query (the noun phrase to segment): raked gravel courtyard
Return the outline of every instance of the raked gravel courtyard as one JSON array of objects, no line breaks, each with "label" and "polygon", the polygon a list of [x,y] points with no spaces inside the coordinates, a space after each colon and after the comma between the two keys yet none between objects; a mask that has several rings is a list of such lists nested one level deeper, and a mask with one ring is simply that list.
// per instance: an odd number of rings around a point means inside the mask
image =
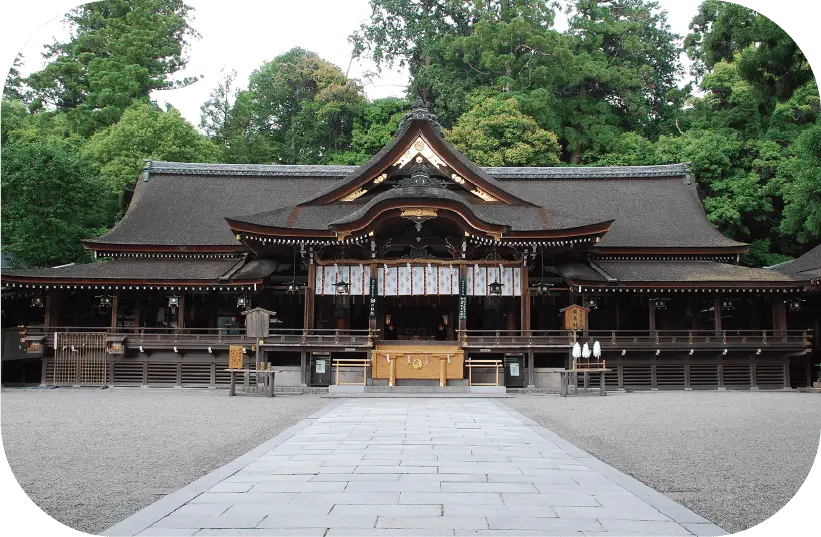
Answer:
[{"label": "raked gravel courtyard", "polygon": [[[373,507],[337,502],[340,494],[366,494],[372,486],[372,505],[393,505],[374,518],[368,532],[400,534],[394,526],[412,517],[461,519],[460,528],[441,527],[441,522],[426,522],[431,528],[404,528],[411,534],[478,534],[496,531],[511,535],[512,529],[490,529],[525,517],[540,528],[519,530],[534,535],[576,519],[592,535],[627,522],[608,518],[573,518],[574,510],[608,507],[599,500],[607,495],[579,494],[582,480],[614,480],[592,459],[576,453],[560,439],[533,434],[537,424],[509,411],[513,407],[571,442],[613,466],[654,487],[726,529],[735,532],[773,515],[800,487],[816,453],[821,422],[821,398],[814,394],[730,392],[668,392],[615,394],[605,397],[518,396],[500,401],[445,399],[356,399],[345,420],[338,420],[342,402],[311,396],[229,398],[224,390],[108,389],[2,390],[2,435],[8,462],[27,494],[49,514],[72,527],[96,534],[142,508],[195,480],[252,449],[267,453],[248,472],[262,477],[252,484],[239,470],[225,477],[226,492],[201,490],[177,516],[222,516],[236,506],[225,500],[253,492],[281,500],[263,502],[274,515],[289,495],[287,514],[294,519],[337,516],[369,517]],[[322,435],[350,434],[358,453],[306,452]],[[271,535],[275,517],[265,514],[249,529],[203,529],[196,533]],[[450,438],[433,436],[429,418],[452,424]],[[530,458],[511,449],[492,450],[513,441],[528,444]],[[271,438],[295,425],[293,444]],[[320,491],[282,491],[284,482],[297,487],[331,487]],[[655,512],[637,507],[640,517],[669,517],[651,505]],[[454,501],[455,494],[491,502],[471,504]],[[159,534],[192,534],[193,528],[162,529]],[[664,519],[632,521],[658,531],[654,524],[671,522]],[[316,527],[302,527],[287,534],[317,534]],[[379,441],[402,441],[402,454]],[[593,505],[554,505],[549,502],[593,501]],[[231,512],[248,512],[257,501],[251,501]],[[339,526],[334,534],[363,533]],[[163,515],[151,524],[174,524]],[[468,448],[464,441],[491,442]],[[565,500],[533,499],[557,494]],[[380,411],[385,427],[374,426]],[[376,444],[362,452],[367,437]],[[298,473],[280,473],[286,465]],[[302,420],[318,410],[321,417]],[[548,489],[545,474],[555,480]],[[577,478],[566,473],[601,477]],[[336,445],[341,439],[323,438]],[[507,488],[501,492],[480,489]],[[221,502],[202,502],[209,497]]]}]

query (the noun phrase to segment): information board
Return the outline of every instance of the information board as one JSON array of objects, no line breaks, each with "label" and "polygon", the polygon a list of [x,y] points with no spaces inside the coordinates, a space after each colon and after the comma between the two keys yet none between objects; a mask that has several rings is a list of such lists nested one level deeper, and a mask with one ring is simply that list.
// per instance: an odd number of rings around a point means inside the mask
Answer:
[{"label": "information board", "polygon": [[233,345],[229,347],[229,369],[243,369],[243,346],[239,345]]}]

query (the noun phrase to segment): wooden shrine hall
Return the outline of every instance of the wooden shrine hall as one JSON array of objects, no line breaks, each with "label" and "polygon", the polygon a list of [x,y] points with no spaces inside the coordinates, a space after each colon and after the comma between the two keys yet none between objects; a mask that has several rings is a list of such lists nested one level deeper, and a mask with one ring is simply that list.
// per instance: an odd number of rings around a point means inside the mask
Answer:
[{"label": "wooden shrine hall", "polygon": [[[52,268],[3,271],[4,383],[226,386],[229,347],[242,346],[248,367],[271,364],[279,387],[354,386],[388,390],[405,386],[492,387],[558,389],[558,372],[579,365],[573,348],[596,348],[598,356],[585,357],[589,366],[605,368],[607,389],[782,389],[811,383],[812,322],[807,321],[807,297],[817,293],[818,280],[804,273],[742,267],[737,260],[749,247],[724,237],[708,222],[687,165],[616,167],[478,167],[447,142],[435,115],[418,106],[406,114],[393,141],[362,166],[252,165],[147,162],[126,215],[107,235],[84,241],[96,262]],[[245,314],[259,312],[250,330]]]}]

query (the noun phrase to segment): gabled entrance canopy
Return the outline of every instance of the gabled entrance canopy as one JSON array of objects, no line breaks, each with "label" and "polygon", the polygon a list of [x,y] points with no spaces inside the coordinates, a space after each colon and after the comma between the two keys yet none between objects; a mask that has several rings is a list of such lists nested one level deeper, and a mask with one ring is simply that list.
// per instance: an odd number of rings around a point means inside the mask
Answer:
[{"label": "gabled entrance canopy", "polygon": [[459,236],[495,244],[522,245],[535,244],[559,246],[585,242],[596,243],[609,229],[612,220],[603,221],[583,215],[557,215],[560,222],[573,221],[574,226],[555,226],[548,211],[511,193],[497,180],[471,162],[443,138],[436,116],[420,106],[405,116],[393,141],[366,163],[353,171],[341,182],[302,203],[256,214],[225,218],[234,234],[250,248],[258,250],[259,243],[314,244],[332,244],[342,241],[368,241],[386,220],[404,218],[414,221],[420,226],[428,220],[448,220],[460,227]]}]

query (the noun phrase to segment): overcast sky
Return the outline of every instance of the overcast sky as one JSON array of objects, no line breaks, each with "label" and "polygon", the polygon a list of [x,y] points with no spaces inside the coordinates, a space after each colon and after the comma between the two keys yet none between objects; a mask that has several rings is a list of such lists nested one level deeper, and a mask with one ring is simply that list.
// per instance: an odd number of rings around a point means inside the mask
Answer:
[{"label": "overcast sky", "polygon": [[[191,44],[188,68],[176,76],[203,76],[200,81],[186,88],[157,92],[152,96],[160,103],[170,103],[195,125],[199,122],[199,108],[215,85],[223,68],[238,71],[238,84],[245,88],[249,74],[262,63],[297,45],[316,52],[323,58],[336,64],[344,71],[350,66],[349,76],[362,79],[369,98],[403,95],[407,80],[406,72],[385,70],[370,82],[364,80],[364,73],[376,71],[373,65],[366,61],[351,61],[351,47],[346,38],[369,18],[370,8],[367,0],[303,0],[299,1],[259,0],[188,0],[196,10],[193,25],[203,37]],[[19,3],[26,8],[25,22],[30,24],[38,12],[43,15],[40,30],[22,35],[30,37],[22,48],[25,58],[24,75],[40,68],[42,45],[65,35],[67,31],[61,15],[48,20],[48,13],[62,13],[73,3],[69,0],[37,1],[44,9],[32,10],[31,3]],[[668,13],[668,20],[674,32],[684,36],[701,0],[660,0],[660,4]],[[26,39],[18,32],[27,26],[5,24],[2,38],[4,57],[12,57]],[[789,6],[802,4],[801,0],[780,0],[780,12],[768,14],[784,25],[780,19],[791,12],[799,14],[798,23],[811,15],[816,0],[806,0],[800,11]],[[814,34],[799,35],[815,42],[813,53],[820,47]],[[751,6],[762,3],[755,0],[741,1]],[[556,27],[563,29],[567,21],[559,20]]]}]

